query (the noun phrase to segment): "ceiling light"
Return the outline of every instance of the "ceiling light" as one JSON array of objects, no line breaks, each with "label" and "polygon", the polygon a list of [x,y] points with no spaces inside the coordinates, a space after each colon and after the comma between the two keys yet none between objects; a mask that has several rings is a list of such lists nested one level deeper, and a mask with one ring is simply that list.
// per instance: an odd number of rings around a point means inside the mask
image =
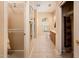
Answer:
[{"label": "ceiling light", "polygon": [[37,7],[40,7],[40,4],[37,4]]},{"label": "ceiling light", "polygon": [[48,4],[49,7],[51,7],[51,4]]}]

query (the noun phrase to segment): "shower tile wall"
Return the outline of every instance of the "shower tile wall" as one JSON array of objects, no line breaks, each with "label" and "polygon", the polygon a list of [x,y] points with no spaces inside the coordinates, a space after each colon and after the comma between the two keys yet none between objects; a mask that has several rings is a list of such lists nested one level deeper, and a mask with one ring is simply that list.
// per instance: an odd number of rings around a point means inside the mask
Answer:
[{"label": "shower tile wall", "polygon": [[24,50],[24,33],[22,32],[16,31],[18,32],[9,32],[9,37],[10,43],[12,50]]},{"label": "shower tile wall", "polygon": [[22,4],[20,3],[16,3],[16,6],[14,8],[14,4],[11,3],[11,5],[10,3],[8,9],[9,13],[8,22],[9,34],[8,32],[9,36],[8,35],[9,38],[12,51],[13,50],[24,50],[24,7],[22,2]]}]

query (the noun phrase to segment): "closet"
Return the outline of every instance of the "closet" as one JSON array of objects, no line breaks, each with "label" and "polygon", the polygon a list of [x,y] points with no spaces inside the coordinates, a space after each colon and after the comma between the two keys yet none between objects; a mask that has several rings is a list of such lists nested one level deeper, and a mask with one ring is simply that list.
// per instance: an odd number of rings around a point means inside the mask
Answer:
[{"label": "closet", "polygon": [[64,39],[62,40],[63,44],[63,52],[62,50],[63,54],[69,54],[69,56],[73,57],[73,30],[74,28],[73,23],[74,25],[73,20],[74,20],[73,17],[73,13],[74,15],[73,11],[74,13],[73,6],[73,1],[68,1],[70,2],[65,2],[62,6],[62,15],[63,27],[62,26],[63,30]]},{"label": "closet", "polygon": [[8,46],[8,52],[7,53],[9,58],[23,58],[24,56],[24,2],[19,2],[21,1],[17,2],[9,2],[8,5],[8,44],[7,42]]}]

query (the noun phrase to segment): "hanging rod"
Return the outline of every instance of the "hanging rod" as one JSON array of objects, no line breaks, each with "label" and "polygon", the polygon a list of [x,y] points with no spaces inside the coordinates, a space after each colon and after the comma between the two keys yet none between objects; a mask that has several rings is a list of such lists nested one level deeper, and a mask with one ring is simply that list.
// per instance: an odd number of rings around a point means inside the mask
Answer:
[{"label": "hanging rod", "polygon": [[24,30],[22,29],[9,29],[8,32],[24,32]]}]

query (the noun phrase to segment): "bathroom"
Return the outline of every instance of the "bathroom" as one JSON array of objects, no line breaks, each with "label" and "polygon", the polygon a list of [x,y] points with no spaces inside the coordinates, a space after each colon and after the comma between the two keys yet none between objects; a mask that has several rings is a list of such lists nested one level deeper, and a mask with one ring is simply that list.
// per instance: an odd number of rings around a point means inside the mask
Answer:
[{"label": "bathroom", "polygon": [[11,1],[13,2],[8,2],[8,57],[12,57],[10,58],[16,57],[20,57],[18,58],[22,57],[23,59],[24,55],[24,3],[26,2],[22,2],[18,1],[20,2],[13,1],[15,2]]}]

